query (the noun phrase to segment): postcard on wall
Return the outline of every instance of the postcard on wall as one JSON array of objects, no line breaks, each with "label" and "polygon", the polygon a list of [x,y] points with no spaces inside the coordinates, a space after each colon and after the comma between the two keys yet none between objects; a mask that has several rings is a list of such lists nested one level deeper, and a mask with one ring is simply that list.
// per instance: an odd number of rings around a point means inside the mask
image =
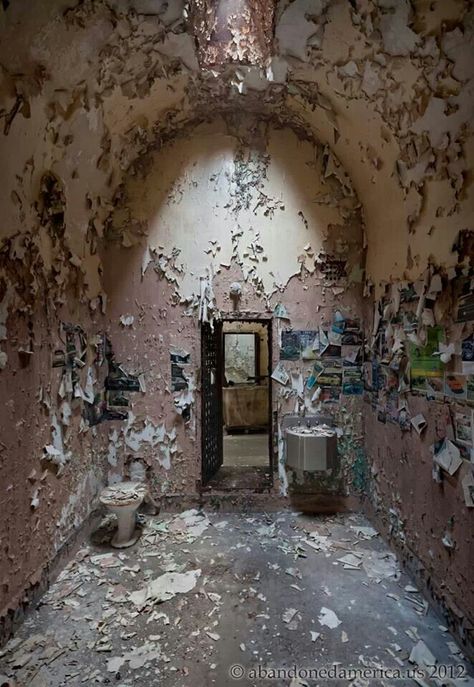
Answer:
[{"label": "postcard on wall", "polygon": [[184,372],[189,367],[190,361],[190,353],[182,349],[172,348],[170,351],[171,373],[171,389],[173,392],[182,390],[188,388],[188,381],[185,376]]},{"label": "postcard on wall", "polygon": [[462,342],[461,356],[462,360],[462,372],[465,374],[474,374],[474,334],[471,334],[469,337],[465,338]]},{"label": "postcard on wall", "polygon": [[464,411],[456,412],[454,417],[455,433],[457,442],[466,446],[474,447],[474,410],[466,409]]},{"label": "postcard on wall", "polygon": [[445,373],[445,379],[444,392],[446,397],[456,399],[463,400],[467,400],[467,379],[466,375],[455,373]]},{"label": "postcard on wall", "polygon": [[315,385],[318,380],[319,375],[324,371],[323,365],[317,361],[313,364],[313,368],[307,380],[306,384],[308,389],[312,389]]},{"label": "postcard on wall", "polygon": [[417,432],[420,435],[427,426],[427,424],[426,420],[422,414],[421,413],[411,418],[411,423],[414,428]]},{"label": "postcard on wall", "polygon": [[341,351],[341,355],[343,358],[343,362],[345,366],[357,366],[360,355],[360,346],[342,346]]},{"label": "postcard on wall", "polygon": [[362,370],[358,367],[353,368],[345,368],[344,371],[343,376],[342,393],[345,395],[362,395],[364,390],[362,375]]},{"label": "postcard on wall", "polygon": [[462,460],[460,456],[460,452],[457,446],[448,439],[445,439],[437,445],[435,445],[433,458],[435,463],[445,470],[448,474],[453,475],[459,468],[462,464]]},{"label": "postcard on wall", "polygon": [[471,469],[467,471],[462,480],[462,484],[465,502],[465,505],[470,508],[474,507],[474,475]]},{"label": "postcard on wall", "polygon": [[474,375],[468,375],[466,378],[467,396],[467,400],[471,402],[474,402]]},{"label": "postcard on wall", "polygon": [[324,370],[318,377],[318,383],[325,386],[332,386],[336,387],[336,386],[340,387],[342,382],[342,372],[336,372]]},{"label": "postcard on wall", "polygon": [[319,347],[319,341],[318,332],[313,330],[299,330],[300,340],[300,344],[301,356],[303,360],[314,360],[317,358]]},{"label": "postcard on wall", "polygon": [[283,364],[280,361],[272,373],[271,378],[284,386],[288,384],[290,378]]},{"label": "postcard on wall", "polygon": [[428,399],[440,399],[444,397],[444,377],[429,377],[425,379],[425,389]]},{"label": "postcard on wall", "polygon": [[300,346],[300,339],[299,332],[291,330],[286,330],[281,332],[281,339],[280,360],[299,360],[301,351]]},{"label": "postcard on wall", "polygon": [[335,387],[322,387],[322,391],[320,397],[321,402],[326,403],[335,403],[339,402],[340,398],[341,388],[333,386]]},{"label": "postcard on wall", "polygon": [[278,302],[275,306],[274,311],[274,315],[276,318],[288,320],[290,319],[288,312],[286,308],[283,304],[279,303]]},{"label": "postcard on wall", "polygon": [[331,329],[328,333],[328,340],[330,345],[336,346],[340,347],[342,344],[342,334],[339,332],[333,330],[335,329]]},{"label": "postcard on wall", "polygon": [[332,358],[337,357],[341,357],[341,347],[342,346],[338,345],[329,344],[322,353],[322,357],[330,357]]},{"label": "postcard on wall", "polygon": [[383,388],[389,392],[398,390],[399,381],[398,374],[387,365],[381,365],[380,369]]}]

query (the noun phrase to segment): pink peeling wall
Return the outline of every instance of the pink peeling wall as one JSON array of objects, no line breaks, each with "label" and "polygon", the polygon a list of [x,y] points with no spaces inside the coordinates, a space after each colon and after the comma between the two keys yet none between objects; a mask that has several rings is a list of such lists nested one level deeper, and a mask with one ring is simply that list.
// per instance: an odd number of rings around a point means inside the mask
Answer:
[{"label": "pink peeling wall", "polygon": [[[226,128],[219,122],[209,148],[206,140],[212,127],[171,144],[138,167],[138,175],[125,182],[118,216],[121,222],[126,208],[128,219],[124,229],[132,228],[134,246],[124,247],[110,242],[103,254],[104,288],[108,295],[107,328],[117,359],[127,371],[145,376],[146,392],[132,395],[131,423],[110,423],[109,480],[118,480],[133,462],[144,465],[155,496],[197,493],[201,480],[200,328],[197,311],[177,302],[176,292],[182,288],[183,274],[203,274],[203,259],[216,270],[212,283],[218,312],[232,314],[233,305],[229,295],[231,282],[240,281],[244,290],[239,309],[270,317],[277,302],[285,306],[290,320],[273,320],[273,369],[279,360],[279,334],[281,329],[315,329],[332,321],[336,308],[351,318],[361,317],[361,284],[346,279],[329,281],[322,272],[327,256],[343,258],[358,274],[362,260],[362,225],[356,201],[345,199],[338,180],[322,178],[323,151],[316,143],[300,142],[292,132],[250,134],[242,128],[247,145],[233,157],[235,138],[227,132],[221,146],[215,140]],[[249,227],[249,236],[263,245],[256,268],[256,277],[281,270],[299,273],[272,295],[266,298],[243,272],[250,265],[241,246],[235,249],[229,263],[220,264],[235,226]],[[197,385],[191,422],[186,425],[174,409],[169,353],[172,346],[189,351]],[[169,282],[150,265],[142,276],[143,258],[149,244],[157,247],[153,256],[169,255],[173,248],[182,252],[188,241],[195,240],[195,251],[183,256],[184,270],[171,272],[178,282]],[[134,451],[126,441],[130,433],[165,424],[166,432],[178,431],[170,466],[163,465],[163,457],[154,445],[144,439]],[[296,394],[283,398],[283,387],[273,382],[274,410],[277,414],[276,434],[282,414],[295,411]],[[235,193],[235,167],[243,155],[252,184]],[[299,256],[293,251],[297,228],[305,243],[315,245],[313,257]],[[288,372],[298,368],[307,379],[312,369],[312,361],[285,362]],[[350,418],[340,416],[340,404],[329,404],[324,410],[338,417],[339,424],[352,430]],[[214,261],[207,256],[210,238],[223,246]],[[313,201],[323,192],[329,211]],[[276,197],[281,207],[268,219],[268,207],[274,205]],[[253,147],[266,158],[264,167],[253,155]],[[308,205],[312,214],[302,219],[297,213]],[[126,327],[119,318],[132,314],[134,321]],[[245,194],[250,194],[250,210],[242,207]],[[227,214],[215,223],[214,216],[224,208]],[[323,267],[314,269],[315,258],[319,255]],[[289,149],[278,147],[281,140],[292,145]],[[338,208],[338,193],[347,210]],[[256,240],[253,227],[263,233]],[[211,235],[205,223],[214,223]],[[216,152],[216,169],[213,162],[213,145]],[[284,159],[289,160],[285,179]],[[220,182],[215,177],[223,168]],[[167,170],[178,166],[171,176]],[[333,221],[337,213],[340,223]]]},{"label": "pink peeling wall", "polygon": [[[421,439],[414,430],[409,433],[402,432],[398,426],[389,423],[382,425],[369,405],[365,403],[364,424],[365,440],[372,476],[370,513],[385,536],[389,538],[422,585],[451,616],[452,623],[457,618],[466,639],[472,642],[472,627],[469,621],[474,615],[474,591],[472,583],[472,571],[474,563],[474,510],[466,507],[462,492],[461,481],[470,467],[466,462],[453,477],[445,475],[440,485],[432,478],[433,460],[431,446],[437,440],[444,438],[451,423],[449,407],[442,403],[414,397],[409,400],[412,415],[422,413],[429,424]],[[441,541],[447,532],[451,536],[455,546],[453,550],[446,548]]]},{"label": "pink peeling wall", "polygon": [[[8,366],[3,370],[0,391],[0,482],[1,486],[0,505],[2,524],[0,535],[0,628],[6,632],[21,617],[24,604],[46,588],[49,582],[48,571],[52,563],[72,534],[84,521],[95,504],[98,491],[103,484],[104,445],[100,428],[78,432],[83,403],[78,400],[70,402],[72,413],[68,427],[62,426],[65,448],[72,454],[59,475],[57,466],[45,459],[44,447],[52,442],[50,416],[59,406],[57,394],[62,372],[59,368],[51,369],[53,350],[62,344],[57,335],[61,321],[73,321],[82,325],[89,336],[101,329],[100,316],[92,319],[86,308],[75,304],[69,309],[65,307],[53,314],[39,304],[31,315],[18,314],[8,318],[8,338],[3,347],[8,356]],[[31,352],[21,355],[21,349]]]}]

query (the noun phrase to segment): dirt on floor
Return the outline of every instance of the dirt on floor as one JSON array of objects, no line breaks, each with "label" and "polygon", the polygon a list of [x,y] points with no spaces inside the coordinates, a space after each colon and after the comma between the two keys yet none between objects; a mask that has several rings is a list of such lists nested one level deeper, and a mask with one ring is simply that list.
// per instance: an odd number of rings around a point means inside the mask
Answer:
[{"label": "dirt on floor", "polygon": [[283,685],[299,687],[322,685],[362,687],[420,685],[474,685],[467,675],[470,668],[447,628],[401,570],[395,557],[369,523],[359,514],[311,517],[291,512],[250,514],[189,512],[142,518],[142,535],[136,545],[126,550],[113,550],[108,543],[115,523],[107,518],[91,542],[84,545],[18,632],[0,654],[0,682],[23,687],[54,687],[105,684],[121,687],[179,687]]}]

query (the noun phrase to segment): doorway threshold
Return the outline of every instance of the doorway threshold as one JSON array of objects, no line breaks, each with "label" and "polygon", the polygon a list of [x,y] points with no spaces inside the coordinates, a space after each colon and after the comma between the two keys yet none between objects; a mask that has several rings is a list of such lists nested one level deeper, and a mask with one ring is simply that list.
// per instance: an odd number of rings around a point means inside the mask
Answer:
[{"label": "doorway threshold", "polygon": [[268,466],[256,466],[222,465],[215,475],[211,478],[203,488],[203,492],[220,491],[218,492],[235,491],[250,491],[256,493],[260,493],[271,490],[273,485],[272,475]]}]

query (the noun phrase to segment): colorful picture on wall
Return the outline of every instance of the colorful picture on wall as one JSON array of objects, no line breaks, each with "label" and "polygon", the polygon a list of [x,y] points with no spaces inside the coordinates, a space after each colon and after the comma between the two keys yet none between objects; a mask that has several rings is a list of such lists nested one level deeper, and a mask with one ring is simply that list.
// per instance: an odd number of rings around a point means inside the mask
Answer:
[{"label": "colorful picture on wall", "polygon": [[338,403],[340,399],[341,391],[341,387],[332,387],[326,386],[328,387],[322,387],[320,398],[321,402],[326,403]]},{"label": "colorful picture on wall", "polygon": [[353,368],[345,368],[344,371],[343,376],[342,393],[345,395],[362,395],[364,390],[362,375],[362,370],[358,367]]},{"label": "colorful picture on wall", "polygon": [[324,368],[319,362],[315,362],[312,370],[310,375],[307,380],[306,384],[308,389],[312,389],[315,385],[318,380],[319,375],[323,372]]},{"label": "colorful picture on wall", "polygon": [[465,338],[462,342],[461,352],[462,364],[462,370],[464,374],[474,374],[474,336],[472,333],[469,337]]},{"label": "colorful picture on wall", "polygon": [[439,399],[444,397],[444,377],[429,377],[424,381],[426,382],[425,387],[428,399]]},{"label": "colorful picture on wall", "polygon": [[473,402],[474,402],[474,375],[468,375],[466,378],[467,396],[467,400]]},{"label": "colorful picture on wall", "polygon": [[327,357],[332,358],[336,357],[340,358],[341,356],[341,346],[337,345],[329,344],[325,350],[321,353],[322,357]]},{"label": "colorful picture on wall", "polygon": [[327,372],[326,370],[320,374],[318,378],[318,384],[326,386],[341,386],[342,380],[342,372]]},{"label": "colorful picture on wall", "polygon": [[352,345],[350,346],[359,345],[362,343],[362,336],[360,331],[356,330],[351,330],[347,329],[343,332],[341,341],[342,345]]},{"label": "colorful picture on wall", "polygon": [[465,375],[454,373],[446,373],[445,377],[445,381],[444,390],[446,397],[450,398],[459,399],[467,399],[467,380]]},{"label": "colorful picture on wall", "polygon": [[439,344],[444,341],[444,329],[441,327],[427,327],[427,340],[424,346],[419,347],[412,343],[409,343],[409,353],[412,377],[428,377],[426,376],[438,377],[443,368],[439,355],[435,355],[439,350]]},{"label": "colorful picture on wall", "polygon": [[299,360],[301,351],[300,346],[300,339],[299,332],[290,330],[284,330],[281,335],[281,339],[280,360]]}]

